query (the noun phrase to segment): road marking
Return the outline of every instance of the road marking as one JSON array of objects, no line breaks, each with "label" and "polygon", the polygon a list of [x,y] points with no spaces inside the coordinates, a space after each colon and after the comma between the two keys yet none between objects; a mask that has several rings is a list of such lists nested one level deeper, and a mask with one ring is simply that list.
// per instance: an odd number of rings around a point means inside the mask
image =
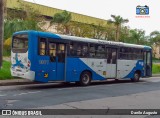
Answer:
[{"label": "road marking", "polygon": [[13,96],[18,96],[27,94],[29,93],[22,93],[18,94],[14,94]]},{"label": "road marking", "polygon": [[64,90],[62,89],[56,89],[59,90]]},{"label": "road marking", "polygon": [[29,92],[17,94],[12,95],[14,96],[17,96],[29,94],[32,94],[42,92],[40,91],[36,91],[32,92]]},{"label": "road marking", "polygon": [[42,91],[35,91],[33,92],[27,92],[30,93],[38,93]]},{"label": "road marking", "polygon": [[6,96],[6,94],[0,94],[0,97]]}]

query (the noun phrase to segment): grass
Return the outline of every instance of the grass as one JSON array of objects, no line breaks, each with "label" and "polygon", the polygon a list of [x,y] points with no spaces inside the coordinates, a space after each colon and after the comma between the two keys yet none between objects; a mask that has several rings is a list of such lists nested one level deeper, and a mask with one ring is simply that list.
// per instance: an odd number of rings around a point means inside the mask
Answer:
[{"label": "grass", "polygon": [[13,78],[11,75],[10,69],[11,63],[7,61],[3,61],[3,65],[1,69],[0,70],[0,80],[10,79],[14,79]]},{"label": "grass", "polygon": [[155,74],[160,74],[160,64],[153,64],[152,67],[152,73]]},{"label": "grass", "polygon": [[10,56],[11,54],[11,52],[9,51],[3,50],[3,56]]}]

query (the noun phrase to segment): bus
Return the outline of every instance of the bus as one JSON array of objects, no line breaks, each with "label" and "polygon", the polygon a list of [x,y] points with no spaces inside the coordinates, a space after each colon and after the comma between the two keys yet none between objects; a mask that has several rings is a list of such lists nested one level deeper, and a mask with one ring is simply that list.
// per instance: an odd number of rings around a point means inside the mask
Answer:
[{"label": "bus", "polygon": [[101,81],[109,79],[113,79],[117,80],[122,79],[130,79],[135,82],[139,81],[140,77],[148,77],[152,76],[152,51],[151,47],[143,45],[138,45],[119,42],[109,41],[97,39],[84,38],[80,37],[63,35],[46,32],[35,31],[31,30],[21,31],[14,33],[12,38],[11,59],[11,72],[12,76],[24,78],[34,81],[43,82],[45,83],[50,82],[74,82],[84,86],[89,85],[92,81],[97,80]]}]

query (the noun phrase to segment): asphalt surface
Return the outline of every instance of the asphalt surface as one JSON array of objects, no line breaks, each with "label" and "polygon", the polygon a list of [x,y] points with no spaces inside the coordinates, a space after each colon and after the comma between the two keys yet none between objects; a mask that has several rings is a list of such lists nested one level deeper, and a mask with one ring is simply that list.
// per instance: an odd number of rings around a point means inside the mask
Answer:
[{"label": "asphalt surface", "polygon": [[150,78],[144,78],[139,82],[134,83],[129,80],[112,81],[102,82],[95,82],[90,85],[91,86],[84,87],[78,86],[74,84],[72,84],[66,85],[57,83],[41,84],[20,85],[8,86],[1,86],[0,89],[0,109],[14,109],[37,108],[41,108],[54,105],[62,104],[70,102],[75,102],[79,101],[92,100],[105,98],[112,97],[117,97],[121,96],[134,94],[152,91],[155,91],[160,90],[160,77],[154,77]]}]

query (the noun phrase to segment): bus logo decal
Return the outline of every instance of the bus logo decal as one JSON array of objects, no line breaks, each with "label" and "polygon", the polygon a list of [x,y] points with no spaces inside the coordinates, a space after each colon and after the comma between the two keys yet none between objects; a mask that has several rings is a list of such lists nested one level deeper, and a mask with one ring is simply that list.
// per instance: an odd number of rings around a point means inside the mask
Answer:
[{"label": "bus logo decal", "polygon": [[45,73],[44,76],[44,78],[48,78],[48,73]]}]

